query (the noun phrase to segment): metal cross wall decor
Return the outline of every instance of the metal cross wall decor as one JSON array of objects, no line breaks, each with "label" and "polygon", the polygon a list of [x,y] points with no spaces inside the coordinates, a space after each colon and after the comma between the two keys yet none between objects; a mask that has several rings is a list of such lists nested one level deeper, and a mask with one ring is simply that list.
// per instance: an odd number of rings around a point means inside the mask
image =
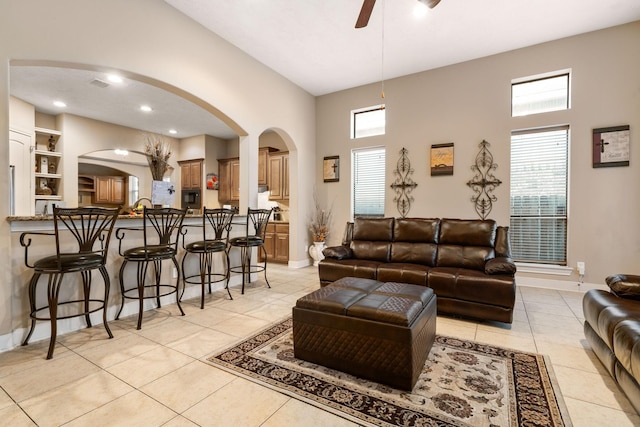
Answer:
[{"label": "metal cross wall decor", "polygon": [[411,168],[409,159],[407,154],[408,150],[403,147],[400,151],[401,155],[397,163],[397,166],[393,173],[396,177],[394,183],[390,187],[397,193],[393,201],[397,203],[397,207],[402,217],[406,217],[411,207],[411,202],[415,199],[410,194],[417,185],[411,178],[410,176],[415,171]]},{"label": "metal cross wall decor", "polygon": [[492,209],[492,203],[497,201],[497,197],[491,193],[503,182],[494,176],[492,172],[499,166],[493,162],[493,157],[487,148],[490,144],[484,139],[479,145],[481,148],[475,159],[475,164],[471,166],[471,170],[475,172],[474,178],[466,183],[474,192],[475,194],[471,199],[480,218],[484,220],[488,216]]}]

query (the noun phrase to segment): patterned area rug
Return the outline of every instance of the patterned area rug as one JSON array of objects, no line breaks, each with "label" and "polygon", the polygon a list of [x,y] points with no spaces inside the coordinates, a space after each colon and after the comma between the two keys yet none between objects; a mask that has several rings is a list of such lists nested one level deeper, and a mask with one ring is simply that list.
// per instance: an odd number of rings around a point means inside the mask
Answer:
[{"label": "patterned area rug", "polygon": [[293,346],[292,319],[290,318],[273,325],[208,359],[212,364],[361,424],[379,426],[572,426],[562,399],[544,356],[440,336],[437,336],[426,363],[413,391],[409,393],[294,358]]}]

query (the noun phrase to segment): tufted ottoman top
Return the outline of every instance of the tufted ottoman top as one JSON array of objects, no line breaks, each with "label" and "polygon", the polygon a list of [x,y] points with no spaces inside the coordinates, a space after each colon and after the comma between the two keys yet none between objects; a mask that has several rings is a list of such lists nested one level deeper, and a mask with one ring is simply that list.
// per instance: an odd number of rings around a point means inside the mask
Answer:
[{"label": "tufted ottoman top", "polygon": [[315,291],[299,299],[296,303],[296,307],[386,323],[404,326],[409,326],[421,312],[426,304],[434,297],[432,289],[416,285],[390,282],[386,283],[374,280],[346,277]]}]

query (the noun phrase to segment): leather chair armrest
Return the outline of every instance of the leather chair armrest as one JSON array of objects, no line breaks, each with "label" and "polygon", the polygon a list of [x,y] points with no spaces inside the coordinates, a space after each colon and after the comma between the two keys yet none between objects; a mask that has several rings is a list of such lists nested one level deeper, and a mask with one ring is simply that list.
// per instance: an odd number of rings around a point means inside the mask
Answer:
[{"label": "leather chair armrest", "polygon": [[343,246],[334,246],[332,247],[328,247],[323,250],[323,255],[327,258],[331,258],[340,260],[343,259],[348,259],[353,257],[353,252],[349,247]]},{"label": "leather chair armrest", "polygon": [[491,259],[486,262],[485,267],[485,273],[491,275],[503,274],[514,275],[516,272],[516,266],[512,259],[508,257],[497,257]]}]

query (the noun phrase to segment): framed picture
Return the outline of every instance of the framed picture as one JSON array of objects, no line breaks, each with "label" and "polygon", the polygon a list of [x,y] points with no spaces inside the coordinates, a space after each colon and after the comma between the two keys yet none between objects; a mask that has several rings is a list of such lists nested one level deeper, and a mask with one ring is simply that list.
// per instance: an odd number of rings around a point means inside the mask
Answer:
[{"label": "framed picture", "polygon": [[214,173],[208,173],[206,176],[206,189],[209,190],[218,190],[219,188],[219,182],[218,175]]},{"label": "framed picture", "polygon": [[324,182],[339,182],[339,167],[340,165],[339,156],[330,156],[324,157],[323,166],[323,176]]},{"label": "framed picture", "polygon": [[445,144],[435,144],[431,146],[430,159],[430,164],[431,176],[448,175],[453,175],[454,157],[454,143],[447,143]]},{"label": "framed picture", "polygon": [[593,159],[593,168],[623,166],[629,166],[630,154],[630,129],[629,125],[593,129],[592,145]]}]

